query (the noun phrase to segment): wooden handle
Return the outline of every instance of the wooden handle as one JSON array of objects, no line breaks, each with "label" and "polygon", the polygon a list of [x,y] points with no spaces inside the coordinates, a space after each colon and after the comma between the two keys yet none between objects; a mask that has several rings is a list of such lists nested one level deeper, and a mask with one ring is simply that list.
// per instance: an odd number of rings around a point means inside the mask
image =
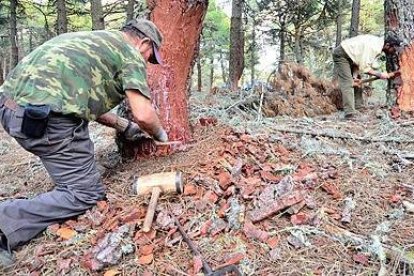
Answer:
[{"label": "wooden handle", "polygon": [[148,232],[150,231],[153,219],[157,204],[158,199],[161,192],[161,190],[159,187],[155,187],[152,189],[152,193],[150,201],[146,215],[143,226],[142,230],[144,231],[142,232]]}]

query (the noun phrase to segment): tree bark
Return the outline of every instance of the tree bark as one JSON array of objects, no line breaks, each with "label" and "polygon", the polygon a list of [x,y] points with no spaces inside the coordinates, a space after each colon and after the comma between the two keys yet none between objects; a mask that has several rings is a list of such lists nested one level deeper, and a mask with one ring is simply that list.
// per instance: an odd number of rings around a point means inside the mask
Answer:
[{"label": "tree bark", "polygon": [[202,91],[202,70],[201,59],[199,56],[197,59],[197,91],[200,92]]},{"label": "tree bark", "polygon": [[90,0],[91,6],[91,12],[92,26],[92,30],[101,30],[105,29],[105,25],[103,13],[103,9],[101,0]]},{"label": "tree bark", "polygon": [[227,84],[228,82],[226,74],[227,70],[226,69],[225,61],[224,59],[222,50],[221,49],[219,53],[220,57],[220,64],[221,68],[222,78],[224,84]]},{"label": "tree bark", "polygon": [[16,15],[17,3],[18,5],[17,0],[10,0],[10,34],[11,52],[11,56],[10,65],[11,69],[13,68],[18,64],[19,56],[17,44],[17,19]]},{"label": "tree bark", "polygon": [[[163,43],[160,51],[165,65],[148,66],[148,83],[151,89],[151,94],[153,102],[159,108],[161,121],[168,134],[170,141],[180,141],[183,143],[187,142],[191,137],[189,122],[188,105],[188,98],[190,89],[192,72],[198,53],[203,20],[207,11],[208,1],[176,0],[147,1],[150,12],[150,18],[158,27],[163,35]],[[124,144],[121,149],[124,155],[137,157],[143,154],[154,154],[157,149],[148,145],[149,141],[143,141],[142,143]]]},{"label": "tree bark", "polygon": [[251,53],[250,51],[251,57],[251,85],[253,85],[255,78],[255,67],[256,61],[255,61],[256,43],[256,21],[253,17],[252,22],[252,36]]},{"label": "tree bark", "polygon": [[285,34],[286,28],[286,23],[282,20],[280,23],[281,28],[279,32],[280,49],[279,50],[279,59],[278,72],[280,73],[285,62],[285,48],[286,42],[285,44],[286,38],[286,32]]},{"label": "tree bark", "polygon": [[349,32],[350,37],[353,37],[358,35],[359,31],[359,27],[360,11],[360,0],[353,0],[352,5],[351,26],[350,24],[350,34]]},{"label": "tree bark", "polygon": [[68,29],[67,28],[67,21],[66,4],[65,0],[56,0],[57,16],[57,26],[56,31],[58,35],[60,34],[67,33]]},{"label": "tree bark", "polygon": [[6,61],[2,58],[0,58],[0,84],[1,86],[4,82],[4,80],[3,73],[4,75],[3,68],[3,63]]},{"label": "tree bark", "polygon": [[302,37],[302,31],[300,27],[295,29],[295,34],[294,38],[295,38],[294,50],[296,62],[299,64],[303,64],[302,45],[302,41],[301,43]]},{"label": "tree bark", "polygon": [[29,53],[33,51],[34,47],[33,42],[33,31],[32,27],[29,27]]},{"label": "tree bark", "polygon": [[214,80],[214,57],[211,57],[210,62],[210,73],[209,84],[209,88],[210,90],[213,86]]},{"label": "tree bark", "polygon": [[244,33],[243,28],[242,15],[244,0],[232,0],[232,10],[230,32],[230,48],[229,71],[229,79],[232,91],[234,92],[238,90],[238,85],[243,72],[244,66]]},{"label": "tree bark", "polygon": [[126,9],[127,22],[133,19],[134,19],[135,3],[136,0],[128,0],[127,4]]},{"label": "tree bark", "polygon": [[387,106],[393,106],[397,103],[400,109],[406,111],[414,111],[414,84],[412,80],[414,79],[414,70],[411,70],[414,66],[414,4],[411,0],[387,0],[384,2],[385,20],[385,26],[386,32],[394,32],[398,37],[404,41],[404,48],[397,54],[387,58],[387,70],[390,71],[401,70],[401,77],[393,80],[389,82],[387,94]]},{"label": "tree bark", "polygon": [[342,41],[342,33],[343,25],[342,27],[343,19],[343,15],[341,11],[342,9],[342,0],[338,0],[337,5],[337,13],[336,24],[337,28],[336,37],[336,46],[339,46]]}]

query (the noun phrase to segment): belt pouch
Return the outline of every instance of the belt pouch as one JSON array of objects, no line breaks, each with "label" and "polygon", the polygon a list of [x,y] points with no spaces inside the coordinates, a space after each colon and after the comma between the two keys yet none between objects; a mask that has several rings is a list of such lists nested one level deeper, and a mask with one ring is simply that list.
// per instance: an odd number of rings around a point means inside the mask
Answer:
[{"label": "belt pouch", "polygon": [[36,105],[28,104],[24,109],[24,113],[23,118],[21,132],[29,137],[34,138],[38,138],[43,136],[46,130],[47,125],[50,111],[50,105]]}]

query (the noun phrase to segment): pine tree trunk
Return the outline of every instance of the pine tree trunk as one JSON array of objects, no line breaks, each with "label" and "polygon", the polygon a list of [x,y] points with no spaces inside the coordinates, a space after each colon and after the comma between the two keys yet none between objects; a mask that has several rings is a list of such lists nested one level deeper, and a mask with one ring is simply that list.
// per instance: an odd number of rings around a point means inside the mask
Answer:
[{"label": "pine tree trunk", "polygon": [[197,91],[200,92],[202,91],[202,72],[201,59],[199,56],[197,59]]},{"label": "pine tree trunk", "polygon": [[67,33],[67,21],[66,8],[66,4],[65,0],[56,0],[57,16],[57,26],[56,30],[58,35],[60,34]]},{"label": "pine tree trunk", "polygon": [[220,54],[219,52],[220,58],[220,64],[221,68],[222,78],[224,84],[227,84],[228,82],[226,74],[227,71],[228,73],[228,70],[226,70],[225,61],[223,55],[223,53],[220,49]]},{"label": "pine tree trunk", "polygon": [[214,80],[214,59],[213,56],[210,60],[210,75],[209,84],[209,88],[210,90],[213,86]]},{"label": "pine tree trunk", "polygon": [[253,17],[252,26],[252,36],[251,53],[250,51],[251,57],[251,84],[253,85],[255,78],[255,67],[256,61],[255,61],[256,43],[256,21]]},{"label": "pine tree trunk", "polygon": [[92,26],[92,30],[101,30],[105,29],[105,25],[104,20],[102,3],[101,0],[92,0],[90,1],[91,5],[91,10]]},{"label": "pine tree trunk", "polygon": [[19,58],[18,48],[17,45],[17,19],[16,14],[17,4],[17,0],[11,0],[10,3],[10,34],[11,52],[11,56],[10,65],[11,69],[15,67],[17,65]]},{"label": "pine tree trunk", "polygon": [[352,5],[351,26],[350,24],[350,37],[353,37],[358,35],[359,31],[359,27],[360,11],[360,0],[353,0]]},{"label": "pine tree trunk", "polygon": [[336,46],[339,46],[342,40],[342,30],[343,16],[341,6],[342,8],[342,0],[338,0],[337,5],[337,13],[336,24],[337,28],[336,35]]},{"label": "pine tree trunk", "polygon": [[3,67],[4,60],[2,57],[0,60],[0,84],[1,86],[4,82],[4,79],[3,74],[4,76]]},{"label": "pine tree trunk", "polygon": [[301,43],[302,37],[302,31],[300,27],[295,29],[295,39],[294,50],[296,62],[299,64],[303,64],[302,45],[302,41]]},{"label": "pine tree trunk", "polygon": [[386,0],[384,5],[385,15],[385,27],[387,32],[393,32],[397,34],[399,38],[404,41],[405,47],[400,51],[399,55],[387,58],[387,70],[390,71],[401,70],[401,77],[389,82],[389,85],[387,93],[387,106],[393,106],[397,103],[401,110],[408,111],[414,111],[414,84],[412,80],[414,79],[414,53],[414,2],[411,0]]},{"label": "pine tree trunk", "polygon": [[[198,53],[202,25],[207,9],[208,1],[176,0],[147,1],[150,12],[150,18],[159,28],[164,38],[161,50],[161,55],[164,61],[164,65],[148,66],[148,83],[151,89],[151,94],[153,102],[159,108],[161,121],[168,134],[170,141],[180,141],[184,143],[188,141],[191,137],[189,122],[188,105],[188,98],[190,89],[192,72]],[[157,150],[150,141],[142,141],[142,143],[124,144],[119,143],[123,155],[137,157],[143,154],[154,154]],[[164,152],[165,149],[158,149]]]},{"label": "pine tree trunk", "polygon": [[238,85],[243,72],[244,66],[244,33],[243,28],[242,15],[244,0],[232,0],[232,10],[230,32],[230,49],[229,72],[229,79],[232,91],[234,92],[238,90]]},{"label": "pine tree trunk", "polygon": [[280,43],[279,54],[279,59],[278,72],[280,73],[285,62],[285,42],[286,38],[285,37],[286,25],[283,19],[280,24],[281,26],[281,28],[279,32],[279,39]]}]

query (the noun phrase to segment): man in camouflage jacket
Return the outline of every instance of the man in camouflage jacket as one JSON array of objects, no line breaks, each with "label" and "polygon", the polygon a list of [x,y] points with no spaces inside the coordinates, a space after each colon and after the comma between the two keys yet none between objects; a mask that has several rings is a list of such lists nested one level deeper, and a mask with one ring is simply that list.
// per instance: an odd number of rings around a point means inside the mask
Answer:
[{"label": "man in camouflage jacket", "polygon": [[[150,92],[146,80],[146,62],[162,63],[158,50],[161,45],[162,37],[156,26],[148,20],[139,19],[130,21],[119,31],[95,31],[67,33],[54,38],[40,46],[22,60],[11,73],[0,88],[0,119],[4,128],[23,148],[39,157],[56,185],[53,190],[30,199],[16,199],[0,203],[0,219],[1,241],[0,245],[3,255],[17,246],[30,240],[50,225],[83,213],[105,197],[105,191],[94,158],[93,144],[89,137],[88,122],[94,120],[123,132],[127,138],[132,138],[142,129],[157,140],[165,142],[168,138],[150,101]],[[131,122],[108,112],[127,97],[135,122]],[[39,115],[49,114],[46,119],[45,130],[40,132],[36,122],[30,120]]]}]

